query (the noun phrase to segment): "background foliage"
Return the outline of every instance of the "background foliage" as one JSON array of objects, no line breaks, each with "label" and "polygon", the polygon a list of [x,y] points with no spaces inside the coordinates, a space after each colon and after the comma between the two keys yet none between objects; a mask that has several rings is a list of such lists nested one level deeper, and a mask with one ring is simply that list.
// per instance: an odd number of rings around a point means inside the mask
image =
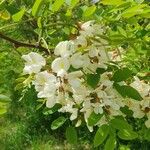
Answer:
[{"label": "background foliage", "polygon": [[[107,0],[103,0],[94,4],[94,1],[64,0],[2,0],[0,3],[0,33],[8,36],[17,41],[44,47],[51,54],[57,43],[63,40],[73,39],[77,35],[81,23],[90,20],[96,20],[96,22],[100,23],[105,27],[107,26],[105,35],[101,38],[107,39],[111,47],[110,51],[114,49],[118,50],[119,47],[126,49],[126,56],[120,64],[121,67],[124,63],[136,74],[140,77],[148,81],[150,78],[149,74],[150,66],[150,23],[149,25],[150,9],[149,2],[142,0],[126,0],[128,1],[118,0],[113,1]],[[2,115],[0,119],[0,123],[1,127],[0,132],[0,147],[7,150],[34,149],[51,149],[52,146],[55,149],[74,149],[94,149],[90,141],[93,141],[94,133],[87,133],[87,129],[84,127],[78,130],[78,141],[79,145],[72,146],[65,142],[64,126],[57,130],[57,132],[52,131],[50,127],[53,120],[55,120],[60,114],[56,112],[53,116],[43,114],[43,107],[40,102],[37,101],[36,93],[32,87],[26,88],[21,92],[23,88],[22,86],[23,79],[16,80],[21,75],[22,71],[23,63],[20,56],[31,51],[36,51],[45,54],[45,51],[39,48],[23,47],[17,43],[11,43],[1,38],[0,61],[0,92],[3,97],[3,95],[8,96],[10,100],[0,103],[0,111]],[[128,141],[117,138],[118,143],[117,148],[121,150],[136,149],[148,150],[150,146],[149,141],[150,130],[146,129],[143,124],[144,120],[134,119],[129,117],[128,121],[138,133],[139,137],[135,140]],[[52,58],[48,57],[49,64]],[[4,113],[7,108],[8,112],[4,114]],[[72,130],[71,128],[67,130]]]}]

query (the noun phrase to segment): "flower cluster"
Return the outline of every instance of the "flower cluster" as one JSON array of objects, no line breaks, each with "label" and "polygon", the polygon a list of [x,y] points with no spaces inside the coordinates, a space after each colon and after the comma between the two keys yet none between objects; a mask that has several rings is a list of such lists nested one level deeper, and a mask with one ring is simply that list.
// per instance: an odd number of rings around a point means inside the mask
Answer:
[{"label": "flower cluster", "polygon": [[[80,26],[80,32],[76,39],[67,41],[59,42],[54,51],[55,58],[52,62],[48,70],[43,70],[42,67],[46,65],[45,59],[40,55],[34,52],[29,53],[28,55],[24,55],[22,58],[26,61],[24,70],[24,74],[34,74],[35,77],[32,83],[38,93],[38,98],[42,98],[46,100],[46,107],[51,108],[56,104],[61,104],[61,108],[57,111],[64,113],[70,113],[70,120],[74,120],[76,123],[76,127],[80,126],[84,120],[91,132],[93,130],[93,126],[88,126],[88,120],[90,116],[93,112],[96,114],[103,114],[102,118],[94,125],[102,126],[100,125],[105,124],[110,120],[119,115],[124,116],[126,115],[119,109],[126,106],[133,111],[133,116],[136,118],[141,118],[147,115],[147,119],[145,123],[146,127],[150,127],[150,86],[142,81],[140,81],[136,76],[134,80],[130,85],[130,86],[136,89],[140,93],[143,100],[139,101],[129,98],[123,98],[114,87],[114,81],[111,79],[113,72],[107,70],[109,61],[117,61],[121,60],[119,55],[114,56],[115,52],[108,52],[105,46],[109,44],[103,39],[101,39],[99,35],[101,35],[104,31],[102,26],[95,24],[94,21],[88,21]],[[126,85],[128,84],[124,82],[118,83]],[[100,74],[99,70],[104,70]]]}]

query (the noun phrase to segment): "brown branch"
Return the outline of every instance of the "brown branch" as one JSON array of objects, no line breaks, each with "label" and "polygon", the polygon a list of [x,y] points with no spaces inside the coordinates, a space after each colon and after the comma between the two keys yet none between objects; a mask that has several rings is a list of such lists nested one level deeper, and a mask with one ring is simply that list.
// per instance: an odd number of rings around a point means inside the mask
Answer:
[{"label": "brown branch", "polygon": [[40,46],[42,45],[37,45],[26,43],[21,42],[13,39],[7,36],[0,32],[0,38],[5,39],[5,40],[10,42],[13,43],[16,48],[21,47],[26,47],[39,49],[39,51],[43,51],[47,54],[50,54],[48,49],[44,47]]}]

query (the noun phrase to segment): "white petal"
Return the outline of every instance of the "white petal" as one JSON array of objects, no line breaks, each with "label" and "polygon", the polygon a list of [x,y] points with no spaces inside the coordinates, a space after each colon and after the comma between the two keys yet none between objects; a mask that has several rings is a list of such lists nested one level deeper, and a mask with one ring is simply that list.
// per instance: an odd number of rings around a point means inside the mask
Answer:
[{"label": "white petal", "polygon": [[47,99],[46,103],[46,107],[51,108],[55,105],[56,101],[55,100],[55,96],[53,95]]},{"label": "white petal", "polygon": [[71,55],[75,50],[75,47],[73,42],[69,41],[63,41],[59,43],[58,44],[55,49],[54,52],[55,55],[59,56],[60,55],[62,57],[67,57]]},{"label": "white petal", "polygon": [[23,71],[24,73],[25,74],[38,73],[41,69],[44,65],[45,67],[46,62],[44,58],[39,54],[34,52],[32,52],[26,55],[23,55],[22,57],[26,62],[25,63],[25,67]]},{"label": "white petal", "polygon": [[61,70],[63,69],[63,70],[67,71],[69,69],[70,65],[69,60],[66,58],[62,58],[58,57],[60,58],[56,58],[52,63],[51,67],[54,72],[57,73]]},{"label": "white petal", "polygon": [[71,57],[70,61],[72,66],[77,69],[82,67],[83,65],[83,58],[81,53],[79,52],[80,53],[76,53]]}]

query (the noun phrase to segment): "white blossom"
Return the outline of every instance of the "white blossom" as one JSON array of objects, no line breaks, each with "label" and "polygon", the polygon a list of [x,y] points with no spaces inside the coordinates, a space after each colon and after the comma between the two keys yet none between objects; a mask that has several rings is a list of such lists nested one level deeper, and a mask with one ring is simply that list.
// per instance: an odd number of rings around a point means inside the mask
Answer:
[{"label": "white blossom", "polygon": [[51,67],[53,71],[54,72],[59,74],[59,73],[63,71],[67,71],[69,69],[70,65],[70,63],[68,59],[67,58],[63,58],[59,57],[55,59],[52,63]]},{"label": "white blossom", "polygon": [[148,96],[150,96],[150,85],[147,84],[142,81],[140,81],[138,77],[134,77],[135,81],[130,84],[130,85],[138,91],[139,91],[139,92],[143,97]]},{"label": "white blossom", "polygon": [[[46,65],[46,61],[42,56],[37,53],[32,52],[27,55],[23,55],[22,58],[26,61],[25,63],[24,74],[33,74],[34,78],[32,83],[35,87],[37,94],[37,98],[43,98],[46,103],[46,107],[51,108],[57,103],[63,106],[57,111],[64,113],[70,113],[70,120],[74,122],[76,127],[80,126],[82,122],[86,121],[87,128],[92,132],[94,127],[88,125],[88,120],[90,116],[93,112],[96,114],[103,114],[102,118],[94,126],[100,126],[104,124],[108,124],[108,121],[114,118],[119,115],[124,117],[126,115],[122,113],[121,108],[126,106],[128,109],[133,111],[133,118],[140,118],[147,117],[147,120],[145,122],[146,127],[150,128],[150,85],[149,85],[135,76],[133,82],[128,84],[137,90],[141,95],[143,99],[141,101],[137,101],[131,98],[126,98],[122,97],[119,93],[114,87],[114,81],[111,80],[114,72],[113,71],[106,71],[103,73],[98,74],[97,69],[102,68],[105,70],[107,70],[109,61],[120,61],[122,57],[121,57],[116,54],[116,50],[112,52],[108,52],[106,47],[102,44],[109,44],[98,36],[104,32],[103,27],[92,20],[81,24],[79,34],[76,39],[69,41],[63,41],[57,44],[54,50],[54,59],[48,69],[49,71],[44,71],[40,72],[42,67]],[[87,74],[96,75],[100,78],[95,88],[93,88],[88,84],[87,80]],[[124,81],[117,83],[120,85],[129,85]],[[81,116],[84,116],[84,120],[81,120]],[[120,47],[122,54],[123,49]]]},{"label": "white blossom", "polygon": [[25,74],[29,74],[36,73],[40,72],[41,68],[46,65],[46,61],[45,60],[40,54],[33,52],[30,53],[26,55],[23,55],[22,57],[26,62],[25,61],[25,66],[23,72]]},{"label": "white blossom", "polygon": [[55,49],[54,52],[55,55],[63,57],[67,57],[71,55],[72,55],[72,54],[75,50],[75,46],[73,42],[71,41],[63,41],[59,43],[58,44]]},{"label": "white blossom", "polygon": [[77,52],[79,53],[76,53],[73,55],[72,56],[70,59],[70,62],[72,66],[76,69],[83,67],[83,63],[84,63],[83,57],[81,52]]}]

